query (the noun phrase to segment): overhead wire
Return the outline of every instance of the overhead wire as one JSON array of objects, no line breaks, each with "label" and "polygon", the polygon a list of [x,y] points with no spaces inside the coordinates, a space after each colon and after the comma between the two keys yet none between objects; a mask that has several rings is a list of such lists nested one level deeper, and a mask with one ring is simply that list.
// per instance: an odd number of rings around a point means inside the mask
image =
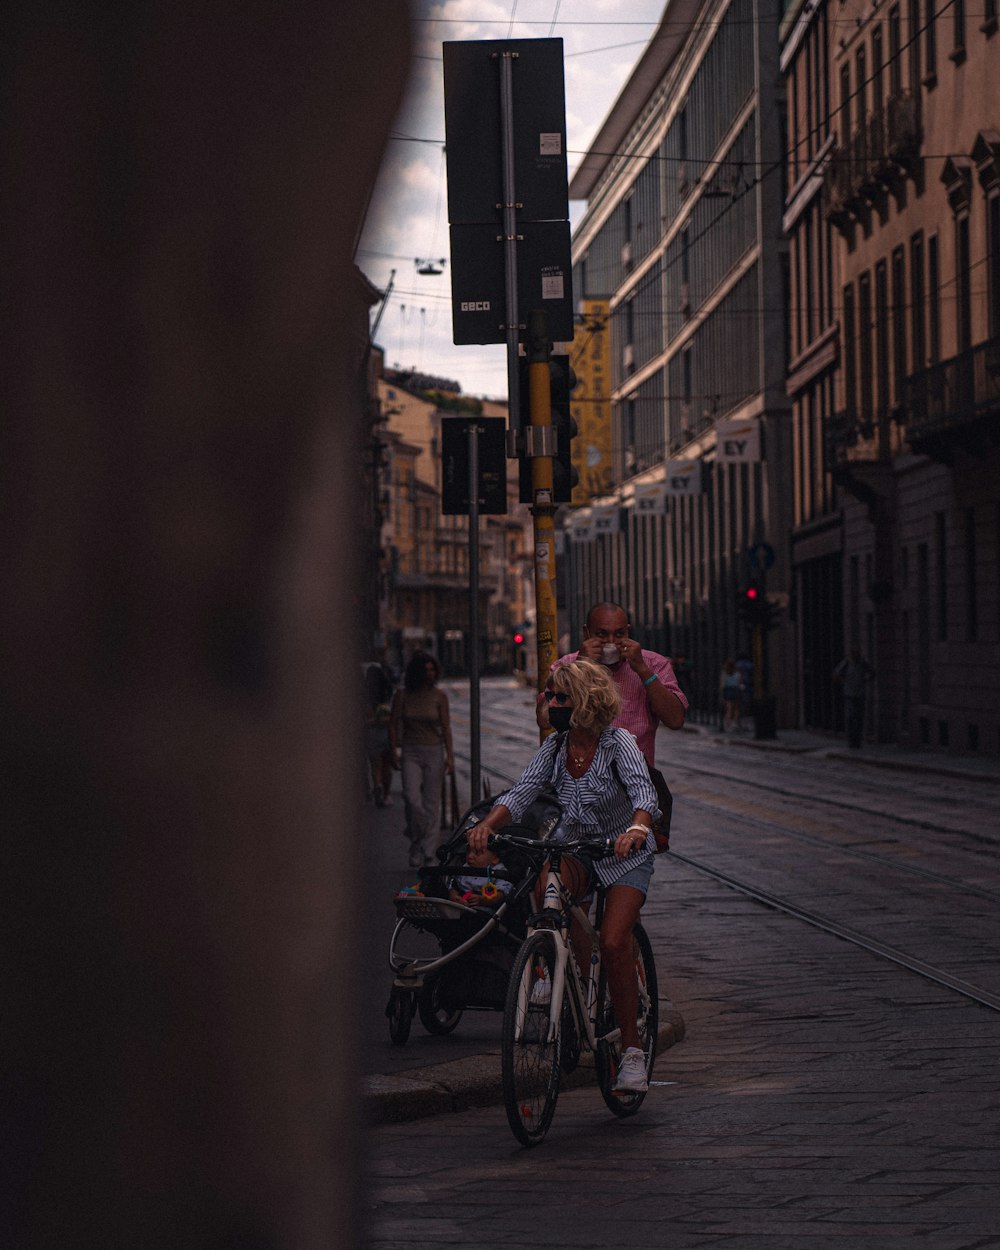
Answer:
[{"label": "overhead wire", "polygon": [[[762,167],[762,171],[744,184],[743,188],[733,193],[728,203],[699,231],[686,241],[688,250],[715,227],[736,204],[774,173],[784,168],[787,161],[794,156],[804,140],[808,146],[809,140],[826,130],[847,104],[859,96],[874,81],[882,76],[894,60],[901,57],[928,29],[939,18],[955,5],[956,0],[947,0],[919,27],[887,57],[880,64],[870,75],[856,85],[853,91],[841,99],[836,108],[831,108],[794,146],[789,148],[771,162],[747,161],[743,164]],[[650,153],[638,153],[619,151],[608,153],[595,152],[590,148],[590,153],[614,159],[642,160],[648,163],[653,160],[683,161],[714,166],[713,175],[727,164],[724,156],[705,159],[690,156],[673,158],[658,152]],[[647,274],[626,293],[629,300],[640,294],[674,265],[684,258],[680,255],[670,259],[663,255],[659,265],[652,265]],[[944,159],[965,154],[960,153],[936,154],[920,153],[921,160]],[[402,141],[421,142],[440,142],[419,137],[398,134],[389,137]],[[957,281],[957,276],[939,285],[939,292]],[[514,0],[510,30],[518,2]],[[806,307],[801,305],[789,311],[800,312]],[[713,24],[722,24],[724,17]],[[713,315],[710,310],[705,319]],[[621,26],[628,23],[614,23]]]}]

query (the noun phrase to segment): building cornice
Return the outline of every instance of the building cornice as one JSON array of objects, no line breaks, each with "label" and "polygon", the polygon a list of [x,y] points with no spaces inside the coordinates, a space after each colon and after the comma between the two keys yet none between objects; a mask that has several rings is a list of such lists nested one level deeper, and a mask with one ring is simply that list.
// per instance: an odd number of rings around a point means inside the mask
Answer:
[{"label": "building cornice", "polygon": [[570,182],[569,199],[587,199],[606,169],[622,149],[633,127],[655,92],[660,82],[687,43],[704,0],[668,0],[659,25],[631,75],[620,93]]}]

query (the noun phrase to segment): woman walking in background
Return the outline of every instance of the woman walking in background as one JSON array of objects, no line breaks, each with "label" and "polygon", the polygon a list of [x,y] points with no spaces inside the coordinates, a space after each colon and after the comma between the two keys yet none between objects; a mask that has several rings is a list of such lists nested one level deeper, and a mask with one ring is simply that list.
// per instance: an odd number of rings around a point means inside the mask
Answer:
[{"label": "woman walking in background", "polygon": [[393,768],[401,769],[408,835],[410,839],[410,867],[419,867],[432,860],[440,840],[441,791],[444,774],[454,772],[454,763],[448,699],[436,686],[442,672],[437,660],[427,652],[417,651],[405,669],[403,688],[394,695],[389,727],[390,754]]}]

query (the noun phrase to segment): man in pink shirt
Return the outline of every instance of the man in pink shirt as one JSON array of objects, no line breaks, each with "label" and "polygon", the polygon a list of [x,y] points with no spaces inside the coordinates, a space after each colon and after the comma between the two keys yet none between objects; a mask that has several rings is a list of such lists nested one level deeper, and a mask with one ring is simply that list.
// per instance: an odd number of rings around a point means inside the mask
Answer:
[{"label": "man in pink shirt", "polygon": [[[606,602],[593,606],[588,614],[579,651],[562,656],[553,663],[552,669],[582,657],[607,666],[622,698],[622,709],[614,724],[633,733],[650,767],[655,765],[655,733],[661,723],[676,731],[683,726],[688,703],[676,680],[670,661],[657,653],[643,650],[638,642],[629,636],[629,624],[626,612],[620,605]],[[548,704],[539,692],[536,708],[536,719],[540,728],[549,729]]]}]

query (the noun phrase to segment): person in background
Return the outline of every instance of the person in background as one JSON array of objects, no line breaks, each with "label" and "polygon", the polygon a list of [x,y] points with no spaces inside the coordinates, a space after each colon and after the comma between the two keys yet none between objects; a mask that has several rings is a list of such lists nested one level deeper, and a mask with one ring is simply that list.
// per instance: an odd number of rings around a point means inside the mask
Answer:
[{"label": "person in background", "polygon": [[[622,706],[612,724],[626,729],[634,735],[650,767],[655,766],[655,734],[661,723],[674,730],[682,729],[689,702],[680,687],[669,659],[655,652],[643,650],[640,643],[631,637],[628,617],[621,605],[605,602],[594,605],[588,613],[579,650],[562,656],[553,663],[549,674],[579,658],[592,660],[605,666],[619,693]],[[536,705],[536,720],[541,729],[550,729],[548,704],[540,692]]]},{"label": "person in background", "polygon": [[740,675],[742,683],[738,727],[743,728],[743,718],[750,716],[752,710],[753,694],[753,683],[754,663],[744,651],[737,655],[735,662],[737,671]]},{"label": "person in background", "polygon": [[738,727],[740,717],[743,692],[743,684],[741,676],[734,659],[730,657],[724,662],[719,679],[719,688],[722,716],[722,732]]},{"label": "person in background", "polygon": [[848,655],[833,670],[833,680],[842,687],[845,704],[845,716],[848,744],[850,749],[860,749],[862,745],[867,687],[874,678],[874,668],[864,659],[859,646],[853,646]]},{"label": "person in background", "polygon": [[366,751],[370,774],[371,796],[378,807],[392,806],[393,802],[390,793],[393,773],[389,741],[389,723],[394,686],[389,668],[384,660],[384,652],[376,648],[372,653],[372,658],[363,666],[366,700]]},{"label": "person in background", "polygon": [[417,651],[406,666],[403,688],[394,695],[389,724],[389,743],[392,768],[401,769],[410,849],[409,866],[419,867],[432,861],[440,839],[441,794],[443,775],[455,771],[448,698],[437,686],[441,671],[437,659],[427,652]]}]

